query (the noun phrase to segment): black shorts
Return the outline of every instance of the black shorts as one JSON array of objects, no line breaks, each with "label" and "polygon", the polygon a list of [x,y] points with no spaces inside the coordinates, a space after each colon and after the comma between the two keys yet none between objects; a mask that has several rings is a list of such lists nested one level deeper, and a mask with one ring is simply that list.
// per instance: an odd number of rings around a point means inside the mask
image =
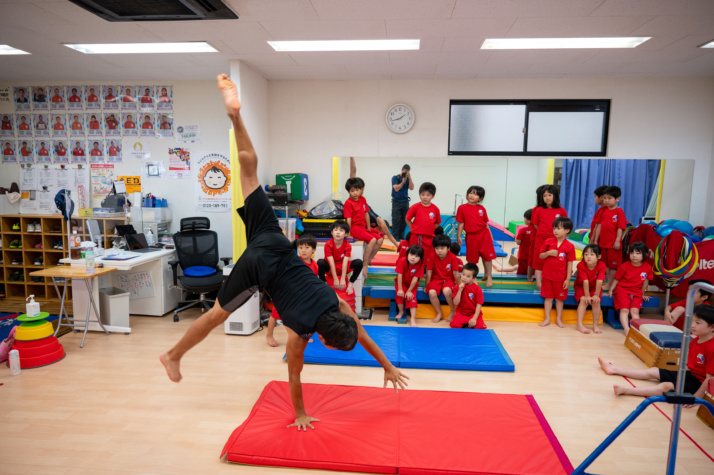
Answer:
[{"label": "black shorts", "polygon": [[[371,207],[368,213],[370,217],[370,226],[373,227],[377,227],[377,218],[379,218],[379,214],[378,216],[376,213]],[[385,223],[389,228],[389,223],[385,221]]]},{"label": "black shorts", "polygon": [[[687,370],[685,375],[684,384],[684,392],[686,393],[693,394],[700,389],[702,382],[697,378],[691,372]],[[675,371],[664,369],[659,369],[660,382],[669,382],[675,385],[675,390],[678,371]]]}]

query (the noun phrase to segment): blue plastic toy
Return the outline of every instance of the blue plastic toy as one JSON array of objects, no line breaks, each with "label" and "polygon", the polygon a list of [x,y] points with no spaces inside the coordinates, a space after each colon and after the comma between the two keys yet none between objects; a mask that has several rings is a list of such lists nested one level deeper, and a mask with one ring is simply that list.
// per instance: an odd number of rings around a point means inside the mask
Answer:
[{"label": "blue plastic toy", "polygon": [[658,227],[656,231],[659,236],[664,237],[671,233],[674,229],[672,226],[663,224]]},{"label": "blue plastic toy", "polygon": [[686,221],[678,221],[678,222],[671,226],[675,229],[685,234],[692,235],[694,232],[694,226],[690,223]]}]

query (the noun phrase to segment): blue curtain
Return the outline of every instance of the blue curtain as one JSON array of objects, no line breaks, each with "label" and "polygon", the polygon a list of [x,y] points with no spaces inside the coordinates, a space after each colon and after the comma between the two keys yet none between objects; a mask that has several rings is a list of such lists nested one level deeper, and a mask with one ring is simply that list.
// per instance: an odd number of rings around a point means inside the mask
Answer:
[{"label": "blue curtain", "polygon": [[563,174],[560,196],[561,203],[574,223],[575,228],[589,228],[597,206],[594,201],[593,192],[596,188],[602,185],[613,185],[621,188],[622,194],[619,205],[624,211],[628,221],[637,226],[644,215],[655,190],[659,172],[660,160],[597,159],[564,159]]}]

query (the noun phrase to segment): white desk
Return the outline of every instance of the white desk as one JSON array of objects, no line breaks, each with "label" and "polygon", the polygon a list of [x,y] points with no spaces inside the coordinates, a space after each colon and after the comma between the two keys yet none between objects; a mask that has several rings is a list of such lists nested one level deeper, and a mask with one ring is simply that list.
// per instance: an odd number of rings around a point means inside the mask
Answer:
[{"label": "white desk", "polygon": [[[105,267],[118,269],[114,273],[99,277],[99,285],[94,288],[94,298],[98,302],[98,289],[108,287],[121,287],[122,276],[144,273],[148,273],[153,289],[153,295],[143,296],[132,294],[130,298],[130,315],[162,316],[176,307],[179,297],[177,289],[173,288],[173,277],[168,261],[175,259],[175,250],[163,250],[147,253],[133,253],[129,251],[118,251],[110,249],[106,251],[107,255],[118,252],[136,255],[137,257],[123,261],[106,260],[99,258],[94,262],[102,262]],[[73,284],[73,304],[75,309],[84,309],[89,302],[88,295],[82,286]],[[63,259],[59,262],[73,266],[85,266],[84,259]],[[131,328],[111,326],[111,322],[106,322],[105,327],[111,331],[129,333]],[[99,326],[95,324],[89,330],[100,330]]]}]

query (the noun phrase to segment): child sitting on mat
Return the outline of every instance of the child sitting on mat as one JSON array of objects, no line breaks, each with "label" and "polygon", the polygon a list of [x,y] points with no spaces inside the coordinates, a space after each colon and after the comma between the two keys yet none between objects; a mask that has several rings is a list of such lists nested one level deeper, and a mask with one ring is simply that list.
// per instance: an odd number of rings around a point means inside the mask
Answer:
[{"label": "child sitting on mat", "polygon": [[[665,321],[672,324],[677,328],[683,331],[685,309],[686,303],[686,298],[673,304],[668,305],[665,309]],[[705,304],[710,306],[711,293],[701,288],[694,293],[694,305],[696,306]],[[687,286],[688,287],[695,283],[705,283],[711,285],[711,282],[705,279],[695,279],[688,281]]]},{"label": "child sitting on mat", "polygon": [[602,185],[594,190],[594,201],[598,207],[592,219],[591,224],[589,239],[589,243],[597,243],[597,238],[599,230],[599,226],[600,218],[602,212],[606,207],[603,202],[602,199],[603,194],[608,187],[607,185]]},{"label": "child sitting on mat", "polygon": [[411,235],[410,242],[411,245],[418,245],[422,247],[424,251],[424,260],[426,261],[433,255],[434,251],[432,243],[436,227],[441,225],[441,219],[440,212],[437,206],[431,203],[436,193],[436,188],[434,184],[426,182],[420,186],[419,191],[420,202],[411,206],[407,212],[406,221],[410,228]]},{"label": "child sitting on mat", "polygon": [[543,327],[550,324],[553,298],[556,302],[556,323],[558,327],[563,328],[562,315],[564,302],[567,298],[570,281],[572,274],[572,263],[575,259],[575,250],[573,244],[566,240],[573,227],[572,221],[566,217],[557,217],[552,223],[552,232],[554,237],[546,239],[539,251],[539,259],[543,261],[542,272],[542,285],[540,291],[540,295],[545,298],[544,307],[544,319],[539,325]]},{"label": "child sitting on mat", "polygon": [[599,322],[601,311],[600,304],[602,296],[602,286],[605,278],[606,266],[600,259],[601,252],[599,246],[595,244],[588,244],[584,249],[582,253],[582,259],[578,264],[576,268],[577,275],[574,285],[575,299],[578,303],[577,314],[577,324],[576,329],[582,333],[587,334],[591,334],[590,330],[584,327],[583,323],[583,319],[588,306],[591,305],[593,321],[593,332],[597,334],[603,333],[599,326]]},{"label": "child sitting on mat", "polygon": [[567,217],[567,213],[565,209],[560,206],[559,193],[558,188],[553,185],[544,185],[541,189],[541,196],[539,200],[539,204],[534,210],[532,216],[532,224],[537,230],[535,238],[535,247],[531,265],[535,271],[537,285],[540,290],[542,283],[542,277],[544,262],[540,255],[542,246],[546,240],[553,237],[553,224],[554,220],[560,217]]},{"label": "child sitting on mat", "polygon": [[365,269],[368,267],[372,259],[378,252],[383,242],[384,238],[380,232],[371,228],[369,213],[370,209],[363,195],[364,189],[364,182],[361,178],[355,177],[351,177],[346,182],[345,187],[350,196],[344,204],[343,211],[343,215],[349,226],[349,233],[354,239],[363,241],[365,246],[364,253],[364,261]]},{"label": "child sitting on mat", "polygon": [[625,213],[618,205],[621,194],[621,189],[616,186],[608,186],[600,197],[604,207],[601,212],[599,217],[597,234],[594,241],[592,238],[589,243],[598,244],[602,251],[602,258],[607,268],[607,280],[608,284],[612,282],[616,271],[622,263],[622,252],[621,247],[623,234],[627,224]]},{"label": "child sitting on mat", "polygon": [[[319,278],[335,289],[340,290],[346,290],[347,294],[353,294],[353,285],[358,278],[363,267],[363,261],[359,259],[350,260],[352,253],[352,246],[345,238],[350,231],[350,226],[344,220],[337,220],[332,224],[331,229],[332,238],[325,243],[324,250],[324,258],[317,261]],[[347,275],[351,273],[352,275],[347,281]]]},{"label": "child sitting on mat", "polygon": [[[699,305],[694,308],[692,324],[692,333],[694,337],[690,344],[687,362],[687,370],[685,375],[683,392],[691,394],[697,398],[703,398],[709,382],[714,376],[714,308],[708,305]],[[604,372],[609,375],[617,375],[632,379],[660,381],[658,385],[639,388],[635,387],[615,385],[613,387],[615,395],[632,395],[646,397],[662,395],[666,392],[675,390],[678,371],[674,371],[655,367],[644,369],[623,369],[616,367],[600,358],[598,358],[599,363]],[[692,407],[692,405],[686,405],[683,407]]]},{"label": "child sitting on mat", "polygon": [[644,242],[635,242],[629,246],[629,261],[622,264],[618,269],[610,286],[608,296],[614,296],[614,308],[619,311],[621,323],[626,336],[629,330],[629,317],[638,318],[643,301],[648,301],[650,296],[644,295],[650,280],[653,278],[652,267],[644,261],[648,253],[648,248]]},{"label": "child sitting on mat", "polygon": [[526,275],[529,281],[534,270],[529,265],[529,254],[532,240],[535,235],[536,229],[531,225],[532,210],[528,208],[523,215],[525,226],[521,227],[517,232],[516,238],[516,242],[519,246],[518,251],[518,260],[517,275]]},{"label": "child sitting on mat", "polygon": [[466,260],[477,265],[481,257],[483,260],[487,288],[492,286],[492,262],[496,257],[492,236],[488,225],[489,219],[485,208],[480,204],[485,196],[485,188],[478,186],[470,186],[467,191],[467,203],[459,206],[457,210],[456,220],[458,224],[457,231],[457,241],[461,246],[462,242],[461,234],[466,230]]},{"label": "child sitting on mat", "polygon": [[423,277],[424,273],[423,256],[424,258],[424,249],[419,245],[412,245],[407,252],[407,256],[398,260],[396,266],[396,271],[397,275],[395,279],[396,299],[398,310],[396,317],[396,321],[400,320],[404,314],[405,308],[410,310],[410,326],[416,327],[416,310],[418,305],[416,296],[419,278]]},{"label": "child sitting on mat", "polygon": [[[315,275],[318,275],[318,262],[313,259],[311,259],[317,247],[317,240],[310,234],[303,234],[293,243],[297,250],[298,255],[307,266],[312,270]],[[277,321],[281,319],[274,305],[268,323],[266,338],[268,344],[272,347],[276,347],[280,345],[274,337],[274,331]]]},{"label": "child sitting on mat", "polygon": [[452,299],[453,289],[459,279],[458,269],[461,260],[450,252],[451,240],[448,236],[442,234],[434,237],[433,243],[435,254],[426,264],[426,291],[433,306],[436,311],[436,317],[432,320],[435,324],[443,319],[443,315],[441,311],[441,304],[439,300],[439,294],[443,294],[451,310],[446,321],[451,322],[454,317],[455,311],[455,305]]},{"label": "child sitting on mat", "polygon": [[461,282],[457,288],[457,292],[454,298],[454,302],[457,307],[454,318],[450,323],[450,328],[465,328],[488,329],[483,320],[483,316],[481,311],[484,300],[483,292],[476,282],[476,276],[478,275],[479,269],[476,264],[469,262],[464,265],[461,275]]}]

